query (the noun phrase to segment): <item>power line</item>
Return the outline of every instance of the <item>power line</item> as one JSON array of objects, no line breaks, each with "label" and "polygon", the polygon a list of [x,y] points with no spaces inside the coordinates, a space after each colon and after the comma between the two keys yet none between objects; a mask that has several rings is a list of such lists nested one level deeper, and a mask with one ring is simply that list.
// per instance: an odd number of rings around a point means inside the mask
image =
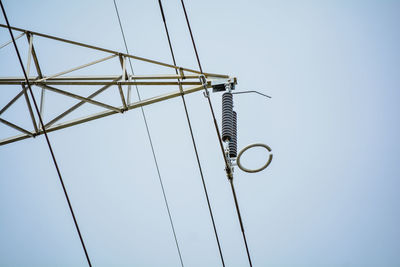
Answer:
[{"label": "power line", "polygon": [[[162,180],[156,155],[150,132],[145,113],[143,107],[140,107],[145,125],[149,142],[151,147],[152,152],[154,161],[156,168],[159,180],[163,195],[165,205],[168,213],[169,219],[173,234],[178,253],[180,261],[182,267],[184,266],[182,257],[180,249],[178,242],[174,225],[167,198],[166,194]],[[129,52],[126,40],[118,10],[117,3],[116,5],[116,0],[113,0],[121,31],[125,47],[127,54],[129,54]],[[137,85],[135,85],[137,96],[139,100],[141,102],[141,98],[139,90]],[[129,61],[132,74],[134,75],[133,67],[131,61],[129,57]]]},{"label": "power line", "polygon": [[[49,139],[42,118],[36,101],[34,97],[28,77],[26,72],[15,40],[3,5],[1,0],[0,3],[3,14],[10,34],[21,66],[24,76],[27,85],[37,113],[40,123],[42,129],[51,154],[52,159],[55,167],[67,201],[74,223],[80,239],[81,244],[83,249],[89,266],[92,267],[91,262],[79,228],[72,206],[60,171]],[[26,88],[24,85],[24,91]]]},{"label": "power line", "polygon": [[229,179],[233,196],[236,209],[238,218],[240,225],[241,230],[244,242],[247,255],[250,267],[251,265],[252,267],[252,263],[248,246],[243,223],[241,215],[237,198],[233,182],[233,179]]},{"label": "power line", "polygon": [[[207,91],[205,87],[206,93],[205,91],[205,95],[208,101],[211,113],[212,113],[213,120],[220,146],[226,167],[226,169],[228,176],[232,176],[228,160],[225,155],[224,149],[218,125],[216,119],[213,107],[211,101],[211,100]],[[190,24],[186,10],[183,0],[181,0],[181,2],[185,16],[191,39],[196,57],[198,64],[200,72],[203,74],[203,72],[198,53],[197,49],[192,32]]]},{"label": "power line", "polygon": [[[240,224],[241,229],[244,242],[249,263],[250,266],[252,266],[252,263],[245,233],[242,220],[240,211],[236,195],[233,182],[233,176],[230,165],[226,156],[225,153],[220,133],[211,101],[211,100],[209,95],[205,87],[206,92],[205,95],[208,100],[209,105],[211,113],[213,118],[214,124],[222,153],[224,158],[227,175],[230,182],[231,187],[237,213]],[[203,73],[202,67],[200,61],[197,49],[191,28],[184,2],[185,1],[181,0],[182,7],[184,12],[191,39],[196,57],[199,68],[201,73]]]},{"label": "power line", "polygon": [[[195,140],[187,107],[184,95],[185,94],[181,93],[182,100],[184,107],[187,121],[191,136],[193,146],[195,153],[198,166],[202,182],[203,187],[207,202],[209,211],[213,226],[214,232],[218,247],[221,260],[223,266],[225,266],[224,260],[220,243],[213,214],[212,210],[204,177],[201,164],[198,153],[197,146]],[[164,12],[161,0],[158,0],[160,8],[160,10],[163,20],[166,33],[171,54],[174,66],[177,66],[169,33]],[[175,69],[176,74],[178,75],[177,69]],[[180,84],[180,79],[178,79],[178,80]],[[181,89],[181,85],[180,86]]]}]

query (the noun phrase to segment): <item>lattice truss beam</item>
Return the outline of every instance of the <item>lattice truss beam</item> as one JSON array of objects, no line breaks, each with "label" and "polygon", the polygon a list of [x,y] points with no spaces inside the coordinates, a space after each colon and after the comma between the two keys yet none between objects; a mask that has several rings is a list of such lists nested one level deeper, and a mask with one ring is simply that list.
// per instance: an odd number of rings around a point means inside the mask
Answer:
[{"label": "lattice truss beam", "polygon": [[[41,96],[37,100],[40,107],[41,116],[46,118],[45,112],[55,113],[50,110],[58,105],[46,102],[46,108],[44,108],[45,101],[53,101],[46,99],[46,92],[52,92],[67,98],[75,99],[76,103],[63,110],[56,115],[44,121],[44,126],[47,132],[55,131],[133,109],[177,97],[183,94],[189,94],[206,88],[210,88],[217,84],[236,83],[236,78],[225,75],[206,73],[202,74],[198,71],[124,53],[48,35],[13,27],[12,30],[18,32],[16,39],[26,36],[28,52],[26,66],[30,84],[35,92]],[[0,77],[0,92],[6,89],[17,93],[2,106],[0,106],[0,123],[9,127],[19,132],[20,134],[0,139],[0,145],[3,145],[43,134],[43,130],[33,109],[32,99],[28,96],[26,82],[23,76],[17,77]],[[45,75],[41,67],[34,40],[34,36],[106,53],[106,57],[53,74]],[[164,74],[136,75],[130,74],[127,70],[128,59],[163,67],[173,71],[177,70],[178,74]],[[131,102],[131,94],[132,86],[175,86],[180,89],[141,100]],[[104,75],[68,76],[73,72],[97,65],[112,60],[117,60],[120,67],[119,73]],[[29,128],[1,117],[5,112],[13,107],[18,101],[25,101],[25,110],[13,109],[13,112],[24,112],[26,117],[30,118]],[[67,121],[62,120],[88,104],[102,108],[101,112],[95,112],[85,116],[81,116]],[[108,90],[120,95],[119,105],[112,105],[103,100],[94,99]],[[86,86],[96,87],[95,91],[88,95],[84,95],[75,89]],[[0,45],[0,49],[12,44],[12,40]],[[35,76],[29,75],[34,71],[38,74]],[[0,24],[3,29],[7,26]],[[32,72],[32,64],[35,68]]]}]

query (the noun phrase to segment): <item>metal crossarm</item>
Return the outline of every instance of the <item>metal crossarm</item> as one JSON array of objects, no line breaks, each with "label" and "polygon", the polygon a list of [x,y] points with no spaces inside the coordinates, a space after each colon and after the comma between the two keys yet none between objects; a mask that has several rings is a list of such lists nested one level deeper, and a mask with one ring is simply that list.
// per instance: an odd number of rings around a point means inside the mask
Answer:
[{"label": "metal crossarm", "polygon": [[[198,71],[128,54],[61,38],[13,27],[12,30],[21,32],[18,38],[26,34],[28,45],[27,72],[30,85],[40,91],[40,110],[42,117],[46,90],[47,91],[80,101],[76,104],[62,111],[58,115],[44,123],[45,131],[51,132],[115,114],[163,101],[172,98],[204,90],[204,85],[201,78],[205,76],[205,87],[210,88],[217,82],[236,82],[236,78],[226,75],[207,73],[202,73]],[[33,114],[31,100],[27,95],[25,86],[26,82],[25,77],[0,77],[0,91],[14,89],[13,86],[23,87],[8,103],[0,107],[0,123],[20,132],[21,134],[0,140],[0,145],[3,145],[39,135],[44,133]],[[45,38],[107,53],[105,57],[50,75],[44,74],[40,66],[34,43],[35,37]],[[180,90],[170,92],[139,101],[130,102],[130,89],[131,85],[154,86],[179,86]],[[126,63],[128,58],[175,70],[179,74],[164,74],[132,75],[127,72]],[[18,126],[15,122],[1,118],[2,114],[16,103],[24,95],[27,108],[27,116],[32,122],[32,128]],[[93,75],[89,76],[73,75],[73,72],[107,61],[116,59],[119,61],[121,67],[120,72],[107,75]],[[65,116],[82,107],[86,103],[100,107],[103,111],[80,117],[64,122],[60,122]],[[110,105],[94,98],[103,92],[113,90],[120,99],[120,106]],[[81,92],[76,90],[80,86],[103,86],[87,96],[83,96]],[[36,70],[37,76],[29,75],[32,62]],[[0,28],[6,28],[7,26],[0,24]],[[9,43],[5,43],[0,49],[4,47]],[[126,85],[129,90],[123,90]]]}]

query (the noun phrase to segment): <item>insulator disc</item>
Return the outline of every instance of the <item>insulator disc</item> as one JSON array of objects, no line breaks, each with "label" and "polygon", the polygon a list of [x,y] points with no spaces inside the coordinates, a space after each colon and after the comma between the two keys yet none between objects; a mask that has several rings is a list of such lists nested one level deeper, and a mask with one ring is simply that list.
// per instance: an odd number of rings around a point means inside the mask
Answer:
[{"label": "insulator disc", "polygon": [[232,138],[229,143],[229,154],[231,158],[237,157],[237,114],[234,110],[233,113],[233,124]]},{"label": "insulator disc", "polygon": [[231,92],[227,92],[222,95],[222,140],[224,141],[228,140],[232,140],[233,128],[233,100]]}]

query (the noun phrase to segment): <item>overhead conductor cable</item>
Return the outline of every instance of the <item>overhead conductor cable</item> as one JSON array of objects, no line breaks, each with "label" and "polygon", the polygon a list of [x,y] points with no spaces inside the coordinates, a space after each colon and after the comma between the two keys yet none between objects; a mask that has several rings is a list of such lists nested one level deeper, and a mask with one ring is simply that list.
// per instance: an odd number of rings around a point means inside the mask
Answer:
[{"label": "overhead conductor cable", "polygon": [[62,176],[60,171],[49,139],[38,106],[36,101],[26,72],[23,63],[14,37],[3,5],[1,0],[0,3],[3,14],[10,34],[21,66],[24,75],[25,81],[34,104],[35,109],[39,119],[40,125],[42,129],[54,164],[65,196],[77,231],[79,236],[80,241],[83,249],[89,266],[92,267],[91,263],[85,244],[78,225],[66,188],[64,184]]},{"label": "overhead conductor cable", "polygon": [[[185,94],[181,93],[182,100],[184,107],[188,125],[190,132],[193,146],[195,153],[202,182],[203,188],[205,194],[210,215],[217,244],[222,265],[225,266],[225,264],[219,239],[213,214],[204,177],[197,148],[191,123],[184,95]],[[177,66],[175,57],[172,46],[168,29],[164,12],[161,0],[158,0],[163,21],[166,33],[171,54],[174,66]],[[177,68],[175,69],[177,76],[178,74]],[[182,93],[182,85],[180,84],[180,88]],[[181,79],[178,79],[179,84]]]},{"label": "overhead conductor cable", "polygon": [[[155,151],[152,140],[146,117],[144,110],[145,109],[141,106],[141,110],[146,129],[148,138],[151,148],[153,156],[154,161],[156,168],[162,192],[170,223],[174,238],[181,265],[182,267],[184,266],[180,249],[178,242],[174,225],[167,198],[166,194],[162,180]],[[119,14],[117,5],[115,0],[113,0],[121,31],[125,47],[127,54],[129,54],[129,52],[126,40],[121,21]],[[138,85],[135,85],[137,96],[139,100],[141,102],[141,98],[139,90],[137,86]],[[129,57],[129,61],[132,74],[134,75],[133,67],[131,61]]]},{"label": "overhead conductor cable", "polygon": [[[235,190],[233,182],[233,175],[231,165],[229,160],[225,154],[223,143],[215,115],[207,88],[205,87],[205,95],[208,101],[213,120],[215,128],[224,160],[225,164],[225,168],[228,179],[230,183],[233,196],[237,213],[238,218],[240,225],[244,242],[249,263],[250,266],[252,266],[252,263],[246,237],[242,220],[239,207]],[[186,10],[183,0],[181,0],[181,4],[184,12],[188,28],[196,57],[200,71],[203,75],[203,72],[198,53],[196,45],[194,39],[190,24]]]}]

